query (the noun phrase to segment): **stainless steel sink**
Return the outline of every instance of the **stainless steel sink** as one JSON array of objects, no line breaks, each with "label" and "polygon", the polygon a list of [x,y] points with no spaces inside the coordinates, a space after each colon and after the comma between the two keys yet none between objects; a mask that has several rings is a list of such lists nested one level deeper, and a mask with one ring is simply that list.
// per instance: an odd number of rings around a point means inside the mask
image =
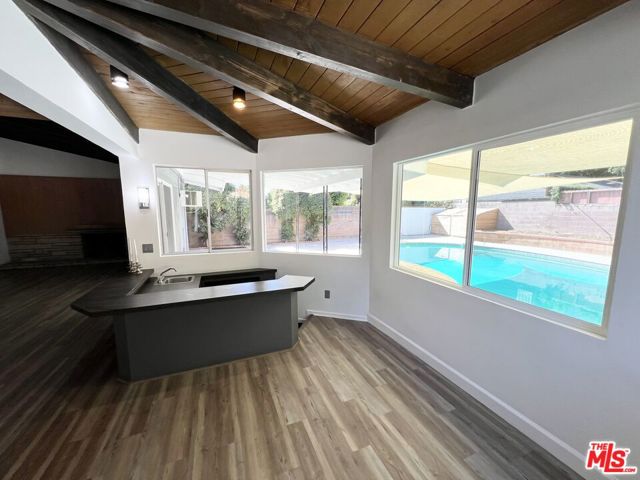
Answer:
[{"label": "stainless steel sink", "polygon": [[155,284],[158,285],[164,285],[181,283],[185,283],[192,282],[194,279],[194,275],[185,275],[183,276],[177,276],[165,277],[163,283],[159,283],[160,279],[156,280]]}]

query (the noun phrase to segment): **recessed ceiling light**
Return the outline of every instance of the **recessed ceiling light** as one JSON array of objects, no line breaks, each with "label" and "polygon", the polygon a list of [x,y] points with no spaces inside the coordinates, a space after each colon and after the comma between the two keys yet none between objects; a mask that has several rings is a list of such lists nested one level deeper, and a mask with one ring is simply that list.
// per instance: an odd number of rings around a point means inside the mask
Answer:
[{"label": "recessed ceiling light", "polygon": [[129,82],[128,75],[117,68],[113,66],[110,66],[110,73],[111,83],[115,86],[119,88],[126,89],[129,87]]},{"label": "recessed ceiling light", "polygon": [[245,91],[237,87],[233,87],[233,98],[232,103],[235,108],[240,110],[245,109],[246,105],[246,98]]}]

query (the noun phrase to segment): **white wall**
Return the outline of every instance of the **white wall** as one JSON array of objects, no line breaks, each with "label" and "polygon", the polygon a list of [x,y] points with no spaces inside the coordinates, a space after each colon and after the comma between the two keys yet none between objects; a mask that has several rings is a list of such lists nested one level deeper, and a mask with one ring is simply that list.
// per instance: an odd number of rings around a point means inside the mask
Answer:
[{"label": "white wall", "polygon": [[[162,256],[158,224],[158,205],[154,174],[154,165],[250,170],[256,171],[256,155],[245,150],[220,136],[180,133],[149,130],[140,130],[139,157],[120,157],[120,164],[127,235],[137,241],[138,253],[144,268],[154,268],[157,273],[163,269],[173,267],[180,273],[191,273],[248,268],[260,266],[259,251]],[[141,211],[138,207],[137,186],[149,186],[151,197],[150,209]],[[154,254],[140,253],[142,243],[153,243]],[[258,205],[256,195],[254,195],[254,213]],[[257,184],[253,184],[253,192],[257,191]]]},{"label": "white wall", "polygon": [[119,178],[118,164],[33,145],[0,138],[0,175],[50,176],[59,177],[105,178]]},{"label": "white wall", "polygon": [[[261,140],[258,157],[258,171],[279,170],[322,167],[357,166],[364,167],[362,210],[363,214],[362,257],[347,257],[301,254],[271,253],[262,253],[261,260],[263,266],[277,268],[284,273],[315,276],[316,282],[305,291],[298,295],[299,311],[302,315],[308,312],[334,314],[343,318],[365,319],[368,308],[369,294],[369,261],[370,243],[369,232],[371,220],[371,162],[372,148],[356,141],[337,134],[318,134],[312,135]],[[331,299],[324,299],[324,289],[331,290]]]},{"label": "white wall", "polygon": [[0,84],[0,92],[115,154],[135,154],[136,145],[125,130],[79,76],[32,23],[11,0],[1,0],[0,5]]},{"label": "white wall", "polygon": [[637,51],[640,40],[640,0],[632,1],[476,79],[476,104],[462,111],[431,102],[379,128],[373,159],[373,206],[370,321],[388,332],[584,475],[583,458],[590,439],[613,439],[632,450],[632,464],[640,464],[640,361],[638,354],[640,300],[637,294],[637,273],[640,269],[637,241],[640,234],[640,140],[636,137],[626,218],[621,243],[619,266],[613,298],[608,339],[601,340],[393,270],[389,268],[393,162],[510,134],[640,102],[640,64]]}]

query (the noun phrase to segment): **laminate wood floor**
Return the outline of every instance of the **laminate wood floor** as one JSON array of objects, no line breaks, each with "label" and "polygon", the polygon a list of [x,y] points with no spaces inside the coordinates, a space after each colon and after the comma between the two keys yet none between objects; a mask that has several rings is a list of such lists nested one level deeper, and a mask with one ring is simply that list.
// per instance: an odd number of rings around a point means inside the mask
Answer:
[{"label": "laminate wood floor", "polygon": [[576,479],[580,477],[381,333],[367,324],[315,317],[302,328],[300,342],[293,350],[135,384],[123,384],[115,380],[115,352],[109,319],[88,319],[67,306],[110,274],[105,266],[0,272],[0,478],[26,480],[216,479],[285,480],[320,479],[476,479],[499,480]]}]

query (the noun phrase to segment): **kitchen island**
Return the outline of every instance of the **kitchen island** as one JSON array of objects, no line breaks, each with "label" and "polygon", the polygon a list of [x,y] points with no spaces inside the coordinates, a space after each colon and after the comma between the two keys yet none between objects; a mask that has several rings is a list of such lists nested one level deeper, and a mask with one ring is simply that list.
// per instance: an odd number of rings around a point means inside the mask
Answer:
[{"label": "kitchen island", "polygon": [[166,283],[181,276],[180,282],[161,284],[152,275],[152,270],[144,270],[141,275],[126,274],[109,280],[72,304],[72,308],[89,316],[112,316],[114,327],[119,378],[126,381],[142,380],[291,348],[296,344],[298,336],[297,292],[304,290],[315,281],[313,277],[286,275],[276,280],[274,269],[251,269],[165,277]]}]

